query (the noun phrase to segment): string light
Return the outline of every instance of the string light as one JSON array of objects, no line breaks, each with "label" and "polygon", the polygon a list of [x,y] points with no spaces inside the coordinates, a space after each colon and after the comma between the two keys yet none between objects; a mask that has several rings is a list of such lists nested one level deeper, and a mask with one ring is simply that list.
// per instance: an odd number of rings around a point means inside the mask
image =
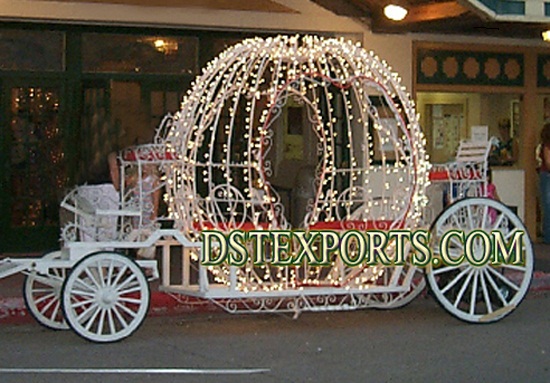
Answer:
[{"label": "string light", "polygon": [[[422,210],[426,202],[425,191],[429,166],[424,148],[425,142],[413,104],[400,79],[385,62],[356,44],[339,39],[326,39],[315,36],[278,36],[264,39],[256,38],[246,40],[224,51],[204,68],[185,97],[164,143],[184,158],[166,168],[169,192],[165,198],[172,216],[184,221],[181,225],[191,237],[198,239],[202,228],[216,228],[221,230],[286,229],[290,227],[279,195],[271,183],[276,152],[272,152],[284,114],[285,104],[298,103],[305,111],[318,145],[319,162],[316,169],[316,190],[308,204],[308,211],[302,227],[312,229],[329,223],[342,230],[352,227],[392,229],[418,226]],[[271,291],[315,285],[327,285],[358,289],[369,288],[380,276],[384,268],[368,267],[361,270],[349,270],[334,262],[329,273],[319,267],[288,268],[274,272],[267,266],[255,266],[249,262],[245,267],[236,269],[236,288],[242,291]],[[210,268],[216,282],[230,286],[230,267],[223,265]]]}]

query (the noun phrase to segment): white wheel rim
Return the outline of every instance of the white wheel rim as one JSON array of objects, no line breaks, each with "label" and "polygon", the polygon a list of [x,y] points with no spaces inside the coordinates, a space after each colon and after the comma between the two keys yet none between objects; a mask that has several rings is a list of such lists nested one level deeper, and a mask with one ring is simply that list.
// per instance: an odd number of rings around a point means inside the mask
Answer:
[{"label": "white wheel rim", "polygon": [[[441,237],[445,232],[451,229],[463,230],[466,234],[475,229],[489,233],[493,230],[498,230],[506,234],[516,230],[524,230],[525,236],[521,249],[524,262],[521,266],[511,265],[493,266],[489,263],[483,266],[474,266],[466,261],[458,266],[446,266],[434,267],[430,264],[426,270],[428,282],[436,298],[445,309],[460,319],[470,322],[493,322],[501,319],[513,311],[521,302],[527,293],[533,273],[533,249],[525,227],[518,217],[508,208],[499,202],[484,198],[470,198],[459,201],[448,208],[436,219],[431,231],[432,254],[437,257],[440,253],[438,244]],[[464,253],[458,240],[451,245],[450,255]]]},{"label": "white wheel rim", "polygon": [[[24,295],[26,304],[32,316],[41,324],[49,328],[59,330],[65,330],[70,328],[65,320],[61,306],[61,288],[66,275],[66,269],[60,268],[50,268],[47,275],[41,275],[34,273],[27,275],[24,286]],[[48,260],[59,259],[62,254],[58,251],[44,255],[43,259]]]},{"label": "white wheel rim", "polygon": [[86,339],[97,342],[114,342],[125,338],[132,334],[142,323],[148,310],[150,298],[148,283],[141,269],[133,260],[116,253],[97,253],[86,257],[73,268],[63,287],[63,307],[67,321],[75,332]]}]

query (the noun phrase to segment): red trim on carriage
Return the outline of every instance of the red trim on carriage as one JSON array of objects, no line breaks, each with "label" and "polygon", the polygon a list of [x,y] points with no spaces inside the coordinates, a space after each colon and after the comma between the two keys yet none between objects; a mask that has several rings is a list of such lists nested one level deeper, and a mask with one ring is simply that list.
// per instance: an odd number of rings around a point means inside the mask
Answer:
[{"label": "red trim on carriage", "polygon": [[369,220],[365,221],[361,220],[346,220],[342,221],[318,222],[310,226],[309,225],[309,230],[364,230],[379,230],[400,229],[404,227],[404,222],[396,222],[392,220]]},{"label": "red trim on carriage", "polygon": [[429,181],[438,181],[461,180],[478,180],[482,179],[482,174],[480,170],[472,171],[467,171],[467,175],[460,171],[455,172],[457,176],[451,175],[451,171],[444,169],[436,169],[438,170],[433,170],[429,172]]},{"label": "red trim on carriage", "polygon": [[446,170],[438,170],[434,171],[430,171],[429,174],[429,180],[432,181],[436,181],[449,180],[450,176],[448,171]]}]

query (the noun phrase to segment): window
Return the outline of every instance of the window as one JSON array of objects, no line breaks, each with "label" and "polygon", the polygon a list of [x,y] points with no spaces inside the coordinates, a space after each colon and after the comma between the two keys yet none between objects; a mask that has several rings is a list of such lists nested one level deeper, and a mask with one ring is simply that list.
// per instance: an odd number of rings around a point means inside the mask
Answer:
[{"label": "window", "polygon": [[56,31],[30,30],[13,30],[5,29],[0,31],[0,70],[21,71],[60,71],[64,69],[64,33]]},{"label": "window", "polygon": [[84,72],[144,73],[171,74],[196,74],[198,63],[198,39],[194,37],[176,37],[89,33],[85,33],[82,38],[82,63]]}]

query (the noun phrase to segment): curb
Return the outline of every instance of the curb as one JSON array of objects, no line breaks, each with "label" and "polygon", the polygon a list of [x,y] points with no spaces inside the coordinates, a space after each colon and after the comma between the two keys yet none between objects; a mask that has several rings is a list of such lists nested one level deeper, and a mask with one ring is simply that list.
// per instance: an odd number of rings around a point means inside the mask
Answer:
[{"label": "curb", "polygon": [[[149,309],[148,316],[156,317],[219,312],[222,309],[210,301],[203,299],[187,296],[158,292],[151,293],[151,304]],[[35,322],[33,317],[29,314],[26,308],[22,297],[10,297],[8,298],[0,298],[0,324],[21,324]],[[550,273],[546,273],[539,271],[535,271],[527,298],[545,296],[545,292],[550,291]]]},{"label": "curb", "polygon": [[536,292],[534,293],[546,291],[550,291],[550,273],[546,273],[541,271],[535,271],[533,274],[533,279],[532,279],[530,288],[529,293]]}]

